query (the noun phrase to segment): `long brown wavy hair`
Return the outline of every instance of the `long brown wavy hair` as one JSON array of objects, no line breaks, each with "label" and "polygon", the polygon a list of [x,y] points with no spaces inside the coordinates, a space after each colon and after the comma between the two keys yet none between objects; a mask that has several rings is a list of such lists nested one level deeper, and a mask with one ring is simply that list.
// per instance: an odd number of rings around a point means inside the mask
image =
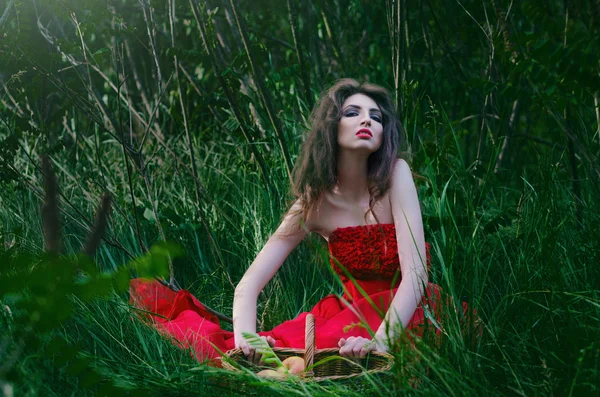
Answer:
[{"label": "long brown wavy hair", "polygon": [[324,91],[313,109],[309,118],[311,129],[301,148],[300,153],[293,170],[292,194],[296,199],[300,199],[301,205],[299,211],[303,225],[309,214],[325,193],[333,188],[337,182],[337,160],[339,147],[337,142],[338,124],[342,116],[342,105],[347,98],[358,93],[366,95],[375,101],[382,112],[383,140],[381,147],[368,157],[369,209],[365,214],[365,220],[369,212],[373,213],[374,203],[389,190],[392,171],[399,148],[404,146],[405,132],[396,115],[395,108],[387,89],[368,82],[360,83],[353,79],[344,78],[337,81],[329,88]]}]

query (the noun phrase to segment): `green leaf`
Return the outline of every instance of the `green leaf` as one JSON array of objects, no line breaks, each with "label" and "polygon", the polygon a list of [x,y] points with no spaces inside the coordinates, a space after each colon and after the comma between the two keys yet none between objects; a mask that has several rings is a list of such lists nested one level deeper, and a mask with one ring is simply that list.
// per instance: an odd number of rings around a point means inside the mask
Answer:
[{"label": "green leaf", "polygon": [[254,333],[242,332],[242,335],[249,345],[255,348],[257,352],[261,354],[265,363],[270,364],[275,364],[278,368],[283,367],[283,364],[279,358],[274,352],[266,341],[267,340],[262,339],[259,335]]},{"label": "green leaf", "polygon": [[173,260],[174,258],[183,256],[183,250],[179,245],[169,242],[159,242],[151,247],[147,254],[134,260],[131,264],[140,277],[146,278],[161,277],[166,278],[169,274],[169,260]]},{"label": "green leaf", "polygon": [[100,55],[105,53],[110,52],[110,49],[109,49],[105,47],[101,48],[95,52],[94,51],[93,56],[95,56]]},{"label": "green leaf", "polygon": [[156,221],[156,218],[154,212],[149,208],[145,208],[144,210],[143,217],[148,220],[154,222]]}]

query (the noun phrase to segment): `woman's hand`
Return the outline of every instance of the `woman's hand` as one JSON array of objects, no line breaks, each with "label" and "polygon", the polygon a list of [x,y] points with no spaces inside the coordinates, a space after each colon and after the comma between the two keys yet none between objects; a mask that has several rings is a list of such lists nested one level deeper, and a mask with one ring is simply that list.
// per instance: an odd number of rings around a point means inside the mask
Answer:
[{"label": "woman's hand", "polygon": [[340,348],[339,352],[340,356],[349,358],[356,357],[364,358],[370,351],[387,352],[387,346],[379,341],[369,339],[362,337],[349,337],[348,339],[342,338],[339,340],[338,345]]},{"label": "woman's hand", "polygon": [[[262,365],[263,363],[262,358],[262,354],[261,354],[243,338],[241,338],[238,348],[241,348],[246,359],[251,362],[255,365]],[[275,340],[270,336],[261,336],[261,339],[266,340],[270,347],[275,347]]]}]

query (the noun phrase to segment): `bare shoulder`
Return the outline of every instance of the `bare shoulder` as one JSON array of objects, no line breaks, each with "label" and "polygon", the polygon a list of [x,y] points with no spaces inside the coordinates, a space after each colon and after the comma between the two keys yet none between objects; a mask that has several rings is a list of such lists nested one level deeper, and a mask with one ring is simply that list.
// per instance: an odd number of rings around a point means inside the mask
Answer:
[{"label": "bare shoulder", "polygon": [[323,227],[321,226],[322,220],[323,209],[327,204],[327,199],[323,196],[318,200],[317,200],[309,211],[305,220],[304,219],[305,228],[307,232],[314,232],[319,233]]},{"label": "bare shoulder", "polygon": [[392,190],[394,187],[398,188],[407,183],[413,183],[413,179],[411,170],[409,164],[403,158],[398,158],[395,162],[393,169],[392,168],[391,184]]},{"label": "bare shoulder", "polygon": [[418,196],[411,169],[407,162],[403,159],[397,159],[393,167],[390,186],[390,203],[393,213],[398,212],[399,208],[411,208],[414,210],[419,206],[418,201]]},{"label": "bare shoulder", "polygon": [[275,236],[286,239],[302,239],[310,230],[310,226],[303,219],[302,214],[303,202],[301,198],[299,198],[292,204],[275,233]]},{"label": "bare shoulder", "polygon": [[[320,235],[327,235],[330,227],[331,219],[331,214],[338,209],[328,192],[324,192],[321,196],[311,207],[306,215],[306,219],[301,220],[305,231],[308,233],[316,233]],[[299,208],[303,205],[303,201],[300,199],[293,205]]]}]

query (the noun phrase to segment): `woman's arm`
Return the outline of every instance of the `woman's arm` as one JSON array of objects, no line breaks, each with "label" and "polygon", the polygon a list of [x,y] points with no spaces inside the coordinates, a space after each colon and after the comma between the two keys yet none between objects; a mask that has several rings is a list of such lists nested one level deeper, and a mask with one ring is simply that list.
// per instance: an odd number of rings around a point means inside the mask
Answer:
[{"label": "woman's arm", "polygon": [[281,266],[291,251],[300,243],[307,233],[306,228],[301,228],[299,222],[301,218],[299,214],[300,202],[296,201],[278,228],[259,253],[240,281],[235,290],[233,308],[233,322],[235,346],[239,347],[243,339],[242,332],[256,333],[256,303],[259,294]]},{"label": "woman's arm", "polygon": [[395,225],[402,278],[401,282],[393,299],[384,320],[375,335],[379,351],[384,348],[380,342],[387,343],[386,326],[391,330],[400,322],[403,328],[407,326],[413,315],[423,295],[423,286],[427,284],[428,278],[426,266],[426,254],[422,218],[416,189],[409,166],[404,160],[400,159],[396,162],[393,172],[390,190],[391,207]]}]

